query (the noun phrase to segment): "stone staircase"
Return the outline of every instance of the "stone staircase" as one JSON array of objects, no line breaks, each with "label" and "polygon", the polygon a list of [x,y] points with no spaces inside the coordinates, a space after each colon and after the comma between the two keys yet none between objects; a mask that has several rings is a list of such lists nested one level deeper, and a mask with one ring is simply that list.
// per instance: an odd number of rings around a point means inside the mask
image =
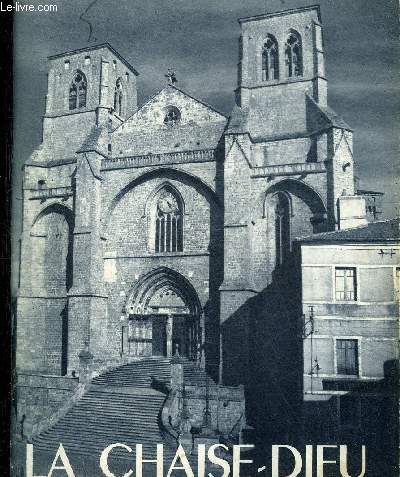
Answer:
[{"label": "stone staircase", "polygon": [[[163,443],[160,427],[160,413],[167,394],[152,388],[155,381],[162,385],[170,382],[171,366],[169,360],[164,358],[146,358],[111,370],[93,379],[90,389],[56,425],[33,439],[34,450],[56,452],[61,441],[67,452],[83,455],[99,455],[106,446],[115,443],[123,443],[134,449],[137,443],[143,444],[143,458],[156,458],[156,443]],[[186,384],[205,385],[205,378],[213,385],[215,384],[205,373],[190,361],[184,361],[184,374]],[[134,453],[130,454],[123,450],[113,450],[113,457],[134,459]],[[171,461],[176,450],[164,443],[164,454],[166,461]]]},{"label": "stone staircase", "polygon": [[[147,388],[151,386],[153,379],[160,383],[169,384],[171,370],[169,358],[147,358],[142,360],[129,363],[107,372],[93,379],[92,384],[97,385],[119,387],[142,387]],[[207,378],[209,386],[214,384],[211,378],[207,376],[204,370],[199,368],[193,361],[185,360],[183,365],[184,369],[184,380],[186,385],[191,385],[204,386]]]}]

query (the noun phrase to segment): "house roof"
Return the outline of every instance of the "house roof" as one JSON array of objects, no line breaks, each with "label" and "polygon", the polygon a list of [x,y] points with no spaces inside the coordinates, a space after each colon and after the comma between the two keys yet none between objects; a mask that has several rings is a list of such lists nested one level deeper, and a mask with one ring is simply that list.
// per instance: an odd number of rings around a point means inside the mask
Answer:
[{"label": "house roof", "polygon": [[398,218],[381,221],[372,222],[367,225],[357,227],[349,229],[321,233],[297,239],[297,241],[301,243],[335,242],[347,242],[351,243],[356,242],[376,242],[374,243],[399,241],[400,235],[400,229],[399,218]]},{"label": "house roof", "polygon": [[359,195],[378,196],[383,196],[384,194],[384,192],[375,191],[360,189],[356,191],[356,194]]}]

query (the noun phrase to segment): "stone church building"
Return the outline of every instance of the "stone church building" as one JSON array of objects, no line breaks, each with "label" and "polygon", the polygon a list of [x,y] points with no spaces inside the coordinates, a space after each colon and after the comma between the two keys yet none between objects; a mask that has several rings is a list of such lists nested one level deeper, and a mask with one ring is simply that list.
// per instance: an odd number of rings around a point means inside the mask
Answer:
[{"label": "stone church building", "polygon": [[[137,70],[107,43],[50,56],[42,143],[25,163],[23,179],[23,229],[21,237],[20,280],[17,302],[17,371],[28,395],[52,378],[53,402],[63,400],[70,381],[78,377],[82,350],[92,354],[94,375],[123,364],[156,357],[165,359],[178,355],[199,364],[216,383],[256,390],[253,396],[284,394],[288,399],[274,401],[289,405],[298,376],[288,347],[299,350],[294,329],[290,297],[286,296],[286,286],[293,278],[288,265],[294,238],[337,229],[337,198],[354,194],[352,129],[328,106],[323,35],[318,5],[240,19],[238,77],[235,106],[228,117],[180,88],[172,71],[164,88],[142,105],[137,105]],[[262,415],[268,399],[246,399],[247,415]],[[268,407],[269,422],[282,415]]]}]

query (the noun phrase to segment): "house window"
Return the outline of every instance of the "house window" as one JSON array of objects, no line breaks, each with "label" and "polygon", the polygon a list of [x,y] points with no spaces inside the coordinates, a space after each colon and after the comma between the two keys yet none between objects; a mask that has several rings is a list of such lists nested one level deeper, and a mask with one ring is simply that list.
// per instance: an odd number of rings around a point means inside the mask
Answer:
[{"label": "house window", "polygon": [[278,49],[278,45],[276,39],[272,35],[268,35],[263,45],[262,58],[262,80],[267,81],[279,78],[279,72]]},{"label": "house window", "polygon": [[85,56],[84,63],[86,65],[90,65],[91,61],[91,60],[90,56]]},{"label": "house window", "polygon": [[287,70],[287,76],[290,77],[302,76],[303,72],[303,67],[302,48],[301,39],[300,35],[296,32],[292,31],[289,36],[286,42],[286,46],[285,50]]},{"label": "house window", "polygon": [[123,111],[123,101],[122,82],[120,78],[116,81],[116,84],[114,92],[114,109],[116,113],[120,116],[122,115]]},{"label": "house window", "polygon": [[65,70],[69,70],[70,68],[70,61],[66,60],[64,63],[64,68]]},{"label": "house window", "polygon": [[69,109],[72,110],[79,108],[86,107],[87,84],[85,76],[81,72],[77,72],[75,75],[70,87],[69,94]]},{"label": "house window", "polygon": [[175,252],[183,250],[183,208],[180,199],[171,190],[165,189],[161,191],[161,192],[157,201],[156,208],[155,241],[155,252]]},{"label": "house window", "polygon": [[164,124],[171,126],[175,125],[176,124],[180,121],[181,117],[181,113],[180,113],[179,109],[174,106],[168,106],[166,112],[166,114],[164,118]]},{"label": "house window", "polygon": [[354,339],[337,339],[336,342],[337,364],[337,374],[342,375],[358,375],[358,341]]},{"label": "house window", "polygon": [[337,301],[357,301],[356,273],[356,268],[348,268],[336,267],[335,270],[335,297]]}]

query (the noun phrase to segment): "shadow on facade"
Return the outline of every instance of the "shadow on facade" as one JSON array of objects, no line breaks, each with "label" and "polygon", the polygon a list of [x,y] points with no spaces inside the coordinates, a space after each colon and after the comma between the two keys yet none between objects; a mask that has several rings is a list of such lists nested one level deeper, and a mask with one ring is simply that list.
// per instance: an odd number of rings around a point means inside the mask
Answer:
[{"label": "shadow on facade", "polygon": [[223,226],[224,214],[223,210],[224,198],[224,141],[222,138],[217,148],[216,175],[215,179],[216,185],[216,195],[218,199],[218,205],[211,206],[210,229],[210,242],[209,251],[210,255],[209,274],[209,299],[204,307],[204,313],[205,321],[204,326],[205,340],[204,338],[205,348],[204,352],[206,368],[207,373],[217,382],[219,378],[220,348],[220,318],[220,294],[219,290],[223,281],[224,259],[224,231]]},{"label": "shadow on facade", "polygon": [[[379,477],[384,476],[393,477],[398,475],[398,455],[399,437],[398,428],[399,406],[399,365],[397,360],[389,360],[383,364],[384,378],[378,381],[342,380],[329,379],[322,382],[324,391],[347,391],[344,393],[329,396],[327,400],[311,400],[305,401],[303,410],[304,416],[304,444],[313,444],[317,442],[339,445],[350,445],[348,461],[354,468],[354,472],[360,468],[361,446],[366,445],[367,475]],[[317,395],[313,396],[318,399]]]},{"label": "shadow on facade", "polygon": [[254,428],[254,439],[264,447],[274,443],[287,443],[295,441],[298,428],[301,424],[302,376],[302,344],[299,338],[299,327],[301,312],[299,293],[300,280],[290,258],[286,264],[277,268],[273,274],[272,283],[261,292],[246,302],[222,325],[223,355],[223,382],[227,385],[236,385],[241,384],[245,385],[247,423]]},{"label": "shadow on facade", "polygon": [[[275,270],[271,284],[244,304],[222,325],[223,359],[223,383],[227,385],[243,384],[245,388],[247,422],[253,429],[247,440],[256,446],[255,459],[262,463],[269,458],[272,444],[292,445],[304,453],[305,444],[320,445],[348,445],[349,475],[360,469],[361,445],[366,445],[367,451],[368,476],[398,476],[398,458],[399,378],[398,361],[387,361],[384,365],[384,378],[378,382],[354,380],[345,394],[317,396],[312,400],[304,400],[303,387],[303,352],[300,290],[301,280],[292,256],[285,265]],[[325,391],[343,390],[343,382],[332,380],[323,384]],[[333,465],[332,470],[339,470]],[[328,467],[326,475],[330,475]]]}]

